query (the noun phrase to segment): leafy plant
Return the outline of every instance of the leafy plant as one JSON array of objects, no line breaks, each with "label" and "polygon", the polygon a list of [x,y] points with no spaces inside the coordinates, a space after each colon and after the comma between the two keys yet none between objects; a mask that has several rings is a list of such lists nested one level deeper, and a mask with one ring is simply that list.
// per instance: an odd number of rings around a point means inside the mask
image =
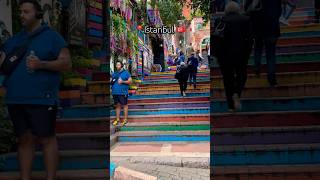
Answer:
[{"label": "leafy plant", "polygon": [[178,22],[178,20],[182,20],[183,19],[182,12],[182,4],[177,1],[173,0],[159,0],[156,4],[160,12],[160,15],[162,20],[164,24],[168,26],[172,26]]},{"label": "leafy plant", "polygon": [[[14,133],[12,124],[10,120],[8,120],[6,109],[3,102],[3,98],[0,98],[0,155],[3,154],[10,152],[11,149],[16,142],[15,139],[15,135]],[[0,158],[0,169],[1,169],[5,160],[3,157],[1,160]]]}]

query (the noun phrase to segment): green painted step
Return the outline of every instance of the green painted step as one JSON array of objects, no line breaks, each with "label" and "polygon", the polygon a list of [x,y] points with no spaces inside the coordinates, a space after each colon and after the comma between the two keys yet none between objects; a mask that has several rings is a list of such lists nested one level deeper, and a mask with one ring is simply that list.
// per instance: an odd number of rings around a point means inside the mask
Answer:
[{"label": "green painted step", "polygon": [[163,125],[159,126],[151,126],[133,127],[125,127],[121,128],[121,131],[193,131],[206,130],[210,130],[210,125]]}]

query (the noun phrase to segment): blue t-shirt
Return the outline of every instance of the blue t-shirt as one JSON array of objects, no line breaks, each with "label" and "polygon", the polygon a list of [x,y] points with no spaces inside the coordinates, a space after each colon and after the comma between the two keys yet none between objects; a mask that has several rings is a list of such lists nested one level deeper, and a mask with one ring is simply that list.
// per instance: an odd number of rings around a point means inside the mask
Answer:
[{"label": "blue t-shirt", "polygon": [[61,50],[67,46],[67,45],[63,38],[55,31],[51,29],[46,25],[42,25],[42,26],[33,32],[31,34],[24,30],[14,36],[7,41],[4,46],[0,51],[4,51],[7,55],[14,50],[18,46],[23,42],[30,36],[36,33],[37,35],[31,39],[33,40],[29,45],[27,52],[19,64],[10,76],[6,77],[4,84],[6,88],[6,104],[26,104],[49,105],[53,105],[58,103],[58,97],[60,81],[60,76],[59,72],[44,70],[36,70],[31,73],[27,71],[26,62],[26,57],[30,55],[30,51],[34,51],[36,56],[42,61],[51,61],[57,59]]},{"label": "blue t-shirt", "polygon": [[[129,87],[130,86],[126,84],[122,84],[120,85],[117,80],[112,87],[112,95],[128,95]],[[119,72],[115,72],[112,76],[112,78],[118,77],[120,73],[120,77],[123,81],[127,81],[131,76],[129,72],[125,70],[123,70]]]}]

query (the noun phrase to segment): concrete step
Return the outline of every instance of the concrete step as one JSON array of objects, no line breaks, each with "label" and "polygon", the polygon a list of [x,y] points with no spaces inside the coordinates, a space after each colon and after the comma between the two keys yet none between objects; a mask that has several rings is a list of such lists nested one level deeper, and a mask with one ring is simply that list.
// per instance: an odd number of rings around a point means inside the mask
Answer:
[{"label": "concrete step", "polygon": [[119,143],[114,146],[111,151],[110,156],[111,161],[117,163],[125,161],[127,162],[148,164],[151,165],[158,165],[156,164],[166,165],[170,167],[182,167],[205,168],[209,168],[210,146],[210,142],[159,142],[155,143],[151,142],[149,143]]},{"label": "concrete step", "polygon": [[[241,100],[242,106],[241,112],[259,112],[263,111],[267,112],[276,111],[300,111],[319,110],[320,108],[320,97],[296,97],[292,98],[269,98],[261,99],[263,98],[255,99],[245,99]],[[217,100],[213,100],[211,103],[211,113],[216,113],[221,112],[219,113],[227,112],[228,108],[226,102],[224,101]]]},{"label": "concrete step", "polygon": [[[277,97],[297,97],[306,96],[304,97],[311,96],[318,96],[320,91],[320,84],[315,84],[294,85],[285,86],[281,85],[276,88],[255,87],[249,87],[244,89],[242,93],[242,98],[256,98]],[[223,88],[216,88],[212,89],[211,93],[215,99],[224,99],[225,97],[225,92]]]},{"label": "concrete step", "polygon": [[[317,71],[313,72],[305,72],[281,73],[277,73],[277,78],[278,84],[282,86],[297,85],[310,84],[314,84],[320,82],[320,71]],[[267,74],[261,74],[259,78],[254,75],[248,75],[248,79],[246,85],[246,87],[269,87],[269,84],[267,80]],[[211,82],[214,88],[221,88],[223,87],[223,83],[222,76],[214,76]]]},{"label": "concrete step", "polygon": [[248,145],[226,146],[213,146],[213,152],[214,156],[211,156],[211,161],[214,167],[225,166],[240,166],[263,165],[273,166],[276,165],[297,165],[320,164],[320,144],[305,144],[299,144],[261,145]]},{"label": "concrete step", "polygon": [[[96,169],[106,169],[110,166],[108,161],[109,152],[105,150],[86,150],[82,151],[78,150],[79,151],[60,151],[60,157],[59,170],[73,170]],[[18,165],[17,154],[15,153],[11,153],[9,154],[1,155],[1,158],[5,158],[2,171],[5,172],[14,171],[18,171]],[[37,152],[34,160],[33,167],[32,169],[36,171],[40,171],[44,170],[44,167],[42,159],[42,154],[41,152]]]},{"label": "concrete step", "polygon": [[211,114],[211,123],[213,130],[221,128],[230,128],[253,127],[274,127],[297,126],[309,126],[320,125],[320,110],[314,111],[294,111],[272,112],[250,112],[240,113],[232,114],[234,113],[215,114]]},{"label": "concrete step", "polygon": [[[103,169],[85,169],[83,170],[61,170],[57,172],[57,176],[56,179],[59,180],[104,180],[109,178],[108,171],[109,170]],[[0,179],[3,180],[20,180],[20,176],[19,172],[1,172],[0,175]],[[43,171],[37,171],[32,173],[32,180],[45,180],[46,176],[45,172]]]},{"label": "concrete step", "polygon": [[214,172],[213,175],[214,180],[224,180],[228,177],[228,180],[247,179],[263,180],[270,179],[296,180],[300,179],[309,180],[316,180],[320,178],[320,168],[319,164],[305,164],[301,165],[297,164],[298,165],[270,165],[248,166],[214,166],[213,169]]},{"label": "concrete step", "polygon": [[257,145],[280,144],[291,144],[314,143],[320,143],[320,126],[295,126],[291,127],[252,127],[230,128],[219,128],[213,129],[213,142],[215,146],[224,145]]}]

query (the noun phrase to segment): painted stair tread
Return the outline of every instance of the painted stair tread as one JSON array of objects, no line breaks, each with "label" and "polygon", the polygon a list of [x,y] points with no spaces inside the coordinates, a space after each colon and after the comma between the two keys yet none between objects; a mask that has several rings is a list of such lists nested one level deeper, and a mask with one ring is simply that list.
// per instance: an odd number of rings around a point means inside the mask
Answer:
[{"label": "painted stair tread", "polygon": [[[108,178],[108,170],[106,169],[86,169],[82,170],[58,170],[56,179],[59,180],[83,180],[87,179],[96,180],[100,180],[104,179],[104,180]],[[20,172],[1,172],[0,175],[0,179],[3,180],[19,180],[20,176]],[[45,179],[46,175],[45,171],[33,171],[32,174],[32,180],[41,180]]]},{"label": "painted stair tread", "polygon": [[[138,116],[140,115],[129,116],[128,121],[130,123],[138,123],[157,122],[196,122],[209,121],[210,119],[210,118],[209,114],[176,114],[172,115],[148,115]],[[112,119],[115,119],[115,116],[111,116]]]},{"label": "painted stair tread", "polygon": [[[318,144],[316,147],[308,144],[301,147],[294,147],[290,148],[290,146],[286,145],[277,145],[269,149],[265,145],[258,149],[256,148],[249,149],[244,147],[235,148],[233,149],[230,148],[230,151],[224,151],[225,147],[221,147],[222,151],[218,151],[214,152],[215,156],[211,156],[211,161],[214,166],[236,166],[240,165],[244,166],[253,165],[294,165],[301,164],[299,165],[308,164],[320,164],[320,150]],[[217,146],[213,148],[218,148]]]},{"label": "painted stair tread", "polygon": [[[255,87],[248,87],[244,88],[241,97],[244,98],[250,98],[271,97],[287,97],[308,96],[315,96],[319,95],[320,88],[320,84],[304,84],[300,85],[287,85],[285,86],[281,85],[276,88]],[[223,88],[214,88],[211,92],[212,95],[217,99],[225,98],[225,93]]]},{"label": "painted stair tread", "polygon": [[[259,174],[264,174],[262,175],[266,176],[266,174],[277,174],[279,177],[279,174],[283,174],[287,177],[290,173],[294,176],[301,173],[306,175],[306,177],[304,177],[309,179],[307,174],[314,173],[319,174],[320,170],[320,168],[319,164],[306,164],[302,165],[296,164],[298,165],[291,164],[293,165],[275,165],[267,166],[263,165],[255,166],[215,166],[214,169],[214,174],[217,175],[229,175],[231,176],[237,174],[237,175],[242,174],[249,174],[252,176]],[[316,177],[313,179],[315,179],[319,178],[317,177],[319,176],[313,175],[309,178]],[[297,178],[292,178],[295,179]]]},{"label": "painted stair tread", "polygon": [[[173,94],[180,93],[180,90],[176,89],[177,90],[156,90],[158,91],[150,90],[140,91],[135,94],[138,95],[146,95],[159,94],[159,95],[166,94],[170,94],[168,93]],[[191,90],[187,89],[186,92],[189,93],[197,93],[208,92],[211,90],[208,88],[206,89],[189,89]]]},{"label": "painted stair tread", "polygon": [[210,131],[208,130],[201,130],[197,131],[165,131],[167,132],[159,131],[145,131],[141,132],[131,131],[121,131],[117,133],[118,137],[127,136],[137,137],[152,136],[158,136],[163,135],[168,136],[172,135],[177,136],[193,136],[197,135],[201,136],[202,135],[206,136],[210,135]]},{"label": "painted stair tread", "polygon": [[[277,71],[278,73],[287,72],[303,72],[318,71],[320,68],[320,62],[303,62],[301,63],[293,63],[281,64],[277,64]],[[215,67],[211,69],[211,74],[215,76],[221,76],[221,72],[219,67]],[[248,65],[247,71],[248,69],[248,74],[255,74],[254,67],[250,65]],[[267,73],[267,68],[266,64],[262,64],[264,65],[261,65],[261,73],[263,74]],[[319,57],[320,59],[320,56]]]},{"label": "painted stair tread", "polygon": [[[176,109],[172,108],[158,109],[150,109],[147,111],[146,111],[142,109],[130,110],[129,108],[129,116],[134,115],[152,115],[156,114],[161,115],[181,114],[205,114],[210,113],[210,108],[208,107],[204,107],[206,108],[201,108],[193,109],[195,108],[189,109]],[[111,114],[112,115],[114,116],[115,115],[115,111],[112,111]],[[121,114],[123,114],[122,112]]]},{"label": "painted stair tread", "polygon": [[[109,156],[109,152],[105,150],[72,150],[70,151],[60,151],[59,153],[60,159],[59,170],[71,170],[80,169],[105,169],[108,167],[107,156]],[[0,155],[5,158],[4,167],[1,171],[16,171],[18,170],[18,166],[17,153],[8,153],[10,154]],[[36,152],[35,156],[35,160],[33,166],[33,170],[43,170],[44,168],[42,160],[42,152]]]},{"label": "painted stair tread", "polygon": [[[256,131],[251,131],[247,127],[248,131],[247,132],[236,129],[233,133],[231,129],[230,132],[224,131],[224,133],[216,132],[210,141],[214,142],[215,146],[224,145],[257,145],[280,144],[288,144],[311,143],[320,143],[320,130],[316,128],[312,128],[298,129],[296,125],[296,128],[289,129],[288,126],[286,130],[281,130],[270,127],[267,131],[267,127],[263,130],[256,128]],[[221,129],[214,129],[214,131],[218,131]]]},{"label": "painted stair tread", "polygon": [[133,105],[129,104],[129,109],[140,109],[145,110],[162,109],[167,109],[171,108],[172,110],[184,108],[187,109],[195,109],[209,107],[210,105],[210,103],[208,102],[204,103],[179,103],[170,104],[172,103],[162,104],[153,104],[137,105]]},{"label": "painted stair tread", "polygon": [[314,126],[294,126],[276,127],[249,127],[231,128],[216,128],[212,131],[214,131],[214,134],[218,134],[235,133],[252,133],[259,132],[263,133],[282,132],[299,132],[304,131],[302,132],[309,131],[319,131],[320,130],[320,126],[316,125],[312,125]]},{"label": "painted stair tread", "polygon": [[132,103],[157,103],[164,102],[168,103],[177,102],[187,102],[204,101],[209,101],[209,96],[199,96],[195,97],[171,97],[167,99],[152,98],[137,99],[129,99],[129,104]]},{"label": "painted stair tread", "polygon": [[197,131],[210,130],[210,124],[198,124],[184,125],[178,124],[180,125],[173,124],[169,125],[165,125],[153,124],[154,125],[144,126],[127,126],[121,127],[121,131],[123,132],[128,131],[126,132],[141,131],[180,131]]},{"label": "painted stair tread", "polygon": [[[164,80],[150,81],[144,82],[141,84],[142,86],[145,85],[149,85],[164,84],[178,84],[178,81],[176,79],[173,79],[169,80]],[[210,79],[208,77],[207,79],[203,79],[197,80],[197,83],[209,83]]]},{"label": "painted stair tread", "polygon": [[[160,89],[165,90],[170,89],[175,88],[173,89],[178,89],[180,88],[179,84],[172,84],[164,86],[162,85],[147,86],[143,86],[139,87],[139,90],[143,91],[144,90],[159,90],[157,89],[162,90]],[[196,89],[209,88],[210,88],[210,84],[208,83],[204,84],[197,84],[197,85]],[[190,88],[190,85],[187,87]],[[192,86],[191,88],[193,88]]]},{"label": "painted stair tread", "polygon": [[199,125],[210,125],[210,122],[208,118],[208,121],[199,121],[183,122],[143,122],[145,123],[130,122],[125,126],[126,128],[131,127],[142,127],[159,126],[178,126]]},{"label": "painted stair tread", "polygon": [[238,145],[218,146],[213,146],[213,152],[217,153],[222,152],[259,152],[277,151],[281,151],[300,150],[320,150],[320,143],[310,143],[312,144],[306,143],[302,143],[298,144],[278,144],[258,145]]},{"label": "painted stair tread", "polygon": [[[320,82],[320,71],[315,71],[317,72],[309,72],[281,73],[277,73],[277,78],[278,84],[283,86],[290,85],[308,84],[312,84]],[[249,75],[247,80],[246,87],[269,87],[269,84],[267,80],[267,74],[261,74],[259,78],[253,75]],[[222,88],[223,86],[223,81],[221,76],[214,76],[212,81],[211,82],[213,86],[213,88]]]},{"label": "painted stair tread", "polygon": [[[113,156],[127,156],[131,153],[135,153],[136,156],[153,157],[162,157],[167,156],[174,155],[182,157],[209,157],[210,151],[210,143],[208,142],[188,143],[184,142],[178,143],[173,143],[168,142],[164,143],[147,143],[149,144],[143,143],[119,143],[113,148],[112,149],[110,155]],[[143,156],[143,153],[147,153],[145,154]],[[181,153],[180,155],[177,153]]]},{"label": "painted stair tread", "polygon": [[252,127],[272,127],[295,126],[305,126],[320,125],[320,113],[319,109],[314,111],[300,111],[293,112],[295,111],[273,112],[259,112],[235,113],[237,114],[229,113],[221,113],[211,114],[211,124],[214,129],[223,128],[229,128]]},{"label": "painted stair tread", "polygon": [[[177,98],[181,97],[181,96],[180,92],[179,94],[171,94],[155,95],[134,95],[129,97],[129,99],[133,100],[136,99],[152,99],[150,98],[154,99],[157,98],[155,99],[166,98]],[[210,96],[210,93],[186,93],[186,97],[205,97]]]},{"label": "painted stair tread", "polygon": [[[302,97],[286,98],[282,98],[276,97],[278,98],[273,98],[245,99],[242,100],[242,108],[241,112],[250,112],[271,111],[292,111],[313,110],[319,110],[320,108],[320,97]],[[227,110],[227,105],[225,101],[217,100],[213,100],[211,104],[211,113],[224,112],[228,111]],[[259,104],[259,106],[256,105]]]}]

